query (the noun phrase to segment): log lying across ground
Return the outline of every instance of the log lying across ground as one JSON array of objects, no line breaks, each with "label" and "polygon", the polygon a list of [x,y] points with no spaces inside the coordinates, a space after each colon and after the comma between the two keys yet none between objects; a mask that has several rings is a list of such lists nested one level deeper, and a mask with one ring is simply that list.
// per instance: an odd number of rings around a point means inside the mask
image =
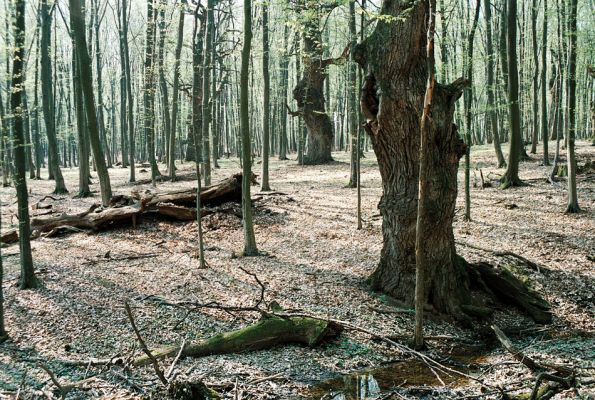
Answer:
[{"label": "log lying across ground", "polygon": [[[313,347],[330,338],[336,337],[343,328],[332,322],[306,317],[286,317],[272,316],[264,318],[257,323],[238,330],[220,334],[205,340],[190,343],[185,345],[181,352],[181,356],[192,357],[200,357],[210,355],[226,354],[267,349],[280,345],[289,344],[302,344]],[[151,350],[152,355],[157,359],[175,355],[180,353],[181,347],[177,345],[173,345]],[[148,356],[144,355],[134,360],[134,365],[145,365],[151,362]]]},{"label": "log lying across ground", "polygon": [[[84,212],[76,214],[69,214],[65,213],[31,219],[32,239],[43,235],[48,236],[65,231],[94,230],[103,230],[116,223],[130,223],[135,227],[139,217],[148,213],[161,215],[171,218],[188,221],[196,219],[196,202],[197,188],[158,193],[138,194],[131,196],[118,195],[113,198],[111,203],[112,207],[103,209],[96,205]],[[202,207],[216,207],[227,202],[241,202],[241,194],[242,174],[238,173],[220,182],[202,189],[200,196]],[[0,242],[4,244],[18,241],[18,233],[15,229],[2,234]],[[212,213],[213,209],[204,209],[202,215]],[[253,182],[256,176],[252,176]]]}]

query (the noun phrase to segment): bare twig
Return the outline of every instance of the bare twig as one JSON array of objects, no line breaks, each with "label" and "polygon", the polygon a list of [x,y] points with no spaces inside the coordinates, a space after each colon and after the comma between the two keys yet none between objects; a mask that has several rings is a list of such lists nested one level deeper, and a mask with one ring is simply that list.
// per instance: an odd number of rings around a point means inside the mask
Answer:
[{"label": "bare twig", "polygon": [[168,385],[168,381],[165,377],[161,369],[157,360],[153,355],[148,348],[136,326],[129,304],[126,301],[124,304],[127,315],[131,325],[136,335],[142,350],[148,356],[152,363],[156,373],[161,382],[166,386]]},{"label": "bare twig", "polygon": [[168,380],[170,378],[172,373],[184,350],[186,344],[186,340],[184,339],[181,346],[179,351],[169,368],[165,375],[165,376]]}]

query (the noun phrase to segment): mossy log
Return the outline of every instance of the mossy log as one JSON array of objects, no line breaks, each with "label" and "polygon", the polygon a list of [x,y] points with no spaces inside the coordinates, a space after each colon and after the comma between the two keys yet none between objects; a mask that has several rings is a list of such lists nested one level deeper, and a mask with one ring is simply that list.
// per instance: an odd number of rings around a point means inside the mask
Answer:
[{"label": "mossy log", "polygon": [[475,272],[475,278],[481,281],[496,297],[505,302],[515,305],[529,314],[537,324],[547,324],[552,322],[552,316],[550,304],[537,293],[522,282],[508,271],[494,268],[492,265],[482,262],[469,265],[471,272]]},{"label": "mossy log", "polygon": [[[209,355],[226,354],[267,349],[280,345],[296,343],[314,347],[326,339],[334,337],[341,331],[341,327],[335,323],[307,317],[283,317],[273,316],[264,318],[256,323],[241,329],[217,335],[203,341],[199,341],[186,344],[181,352],[182,356],[191,357],[200,357]],[[177,355],[180,351],[180,345],[173,345],[151,350],[156,359]],[[134,360],[134,365],[145,365],[152,361],[144,355]]]}]

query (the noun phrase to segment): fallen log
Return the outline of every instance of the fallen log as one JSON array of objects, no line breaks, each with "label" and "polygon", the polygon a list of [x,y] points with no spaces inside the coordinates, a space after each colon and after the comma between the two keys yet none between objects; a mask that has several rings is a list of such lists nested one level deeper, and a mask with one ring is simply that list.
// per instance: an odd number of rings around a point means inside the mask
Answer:
[{"label": "fallen log", "polygon": [[[210,355],[226,354],[267,349],[280,345],[296,343],[314,347],[326,339],[334,337],[342,330],[341,326],[332,322],[302,316],[288,317],[271,316],[263,319],[257,323],[238,330],[220,334],[203,341],[187,343],[182,349],[179,345],[168,346],[151,350],[151,354],[157,359],[175,355],[179,353],[186,357],[200,357]],[[148,356],[142,355],[133,362],[134,365],[145,365],[152,362]]]},{"label": "fallen log", "polygon": [[[31,225],[32,239],[48,233],[54,234],[56,233],[83,230],[91,230],[95,231],[104,229],[118,222],[131,222],[132,226],[136,226],[137,220],[140,216],[146,213],[154,213],[184,221],[196,220],[196,188],[143,195],[134,194],[130,196],[120,195],[114,197],[111,202],[112,207],[98,210],[98,205],[92,206],[89,210],[76,214],[69,214],[63,213],[41,218],[35,217],[31,219]],[[216,184],[201,189],[201,204],[206,207],[215,207],[227,202],[241,202],[242,173],[238,173]],[[18,242],[18,233],[15,229],[3,234],[0,238],[0,243],[5,244]],[[203,209],[202,215],[213,213],[213,209]],[[251,178],[255,182],[256,174]]]},{"label": "fallen log", "polygon": [[126,221],[130,220],[134,225],[136,222],[136,218],[144,212],[143,202],[135,205],[116,208],[108,208],[98,212],[86,212],[74,215],[62,214],[46,218],[32,218],[31,223],[32,235],[37,236],[42,233],[65,227],[94,230],[98,230],[120,221]]},{"label": "fallen log", "polygon": [[[216,184],[202,188],[200,197],[202,206],[217,206],[227,202],[241,202],[242,173],[237,173]],[[145,202],[148,209],[154,208],[161,203],[170,203],[179,206],[196,207],[196,188],[189,189],[160,193],[149,194],[141,197]],[[253,173],[252,182],[256,184],[256,177]]]},{"label": "fallen log", "polygon": [[485,262],[470,264],[471,271],[475,273],[475,278],[481,282],[481,286],[485,285],[496,297],[508,303],[515,305],[529,314],[537,324],[547,324],[552,322],[552,315],[549,303],[536,292],[531,289],[508,271],[501,269],[497,269]]}]

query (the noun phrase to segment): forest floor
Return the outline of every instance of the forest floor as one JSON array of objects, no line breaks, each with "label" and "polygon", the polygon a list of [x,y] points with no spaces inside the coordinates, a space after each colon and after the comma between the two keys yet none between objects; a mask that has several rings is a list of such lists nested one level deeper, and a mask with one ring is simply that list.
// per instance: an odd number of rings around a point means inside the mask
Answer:
[{"label": "forest floor", "polygon": [[[33,256],[43,289],[20,291],[16,286],[19,273],[18,244],[3,248],[6,321],[11,340],[0,347],[0,398],[41,398],[56,389],[37,361],[46,364],[61,380],[72,382],[99,373],[83,390],[73,390],[66,398],[165,398],[152,367],[138,367],[127,373],[117,366],[106,372],[100,368],[67,366],[57,360],[81,360],[141,354],[122,305],[128,300],[143,337],[150,347],[197,339],[245,326],[259,317],[253,313],[232,315],[220,310],[199,310],[188,315],[181,309],[164,306],[154,299],[207,302],[247,306],[254,304],[260,296],[260,286],[240,266],[259,277],[266,287],[265,301],[276,301],[284,308],[335,318],[387,335],[412,335],[413,314],[395,312],[389,298],[371,293],[365,281],[377,265],[382,244],[381,223],[377,208],[382,186],[373,152],[363,158],[362,173],[363,230],[356,230],[356,189],[345,188],[349,174],[348,153],[334,153],[336,162],[325,166],[297,166],[295,161],[271,161],[270,182],[277,195],[261,195],[254,185],[256,237],[259,248],[266,256],[241,258],[243,239],[241,220],[234,212],[204,217],[207,269],[198,269],[196,224],[146,218],[135,228],[123,226],[96,233],[81,233],[33,240]],[[540,153],[521,165],[520,175],[530,186],[499,191],[495,179],[504,172],[495,168],[492,146],[473,147],[472,162],[494,186],[481,189],[479,171],[472,170],[472,222],[462,221],[463,191],[459,192],[454,229],[458,252],[471,261],[485,260],[510,267],[553,305],[553,324],[539,327],[513,307],[498,309],[492,322],[511,333],[511,339],[531,357],[576,366],[581,374],[593,374],[595,363],[595,172],[578,175],[578,196],[583,213],[564,215],[567,201],[565,179],[554,185],[545,180],[550,168],[542,166]],[[338,338],[317,348],[286,346],[264,351],[179,360],[176,368],[192,378],[202,380],[226,398],[288,398],[338,399],[375,398],[395,390],[394,398],[456,398],[480,394],[490,399],[491,385],[528,390],[535,380],[530,372],[492,340],[486,340],[487,325],[468,330],[438,318],[430,318],[426,334],[456,336],[482,346],[464,346],[458,341],[446,340],[431,342],[433,355],[451,355],[465,372],[482,380],[486,386],[465,378],[442,376],[444,387],[423,364],[394,348],[378,342],[363,333],[345,331]],[[75,213],[87,209],[100,198],[75,199],[78,171],[74,169],[63,169],[70,195],[43,200],[57,212]],[[128,171],[120,167],[109,170],[115,195],[152,190],[150,185],[128,185]],[[16,199],[12,188],[1,189],[3,230],[16,223]],[[53,181],[28,181],[31,205],[53,191]],[[239,170],[238,159],[222,159],[213,173],[214,182]],[[536,271],[529,269],[512,258],[477,249],[514,252],[545,268]],[[595,147],[579,140],[576,148],[579,166],[595,158]],[[159,183],[158,191],[196,185],[193,180]],[[186,163],[179,165],[178,175],[191,175],[194,165]],[[149,178],[149,168],[137,168],[137,179]],[[567,390],[557,398],[574,398],[575,394]],[[595,396],[593,386],[580,389]],[[463,168],[459,172],[459,188],[462,188]],[[261,166],[258,162],[253,171],[258,174]],[[98,192],[97,178],[91,188]],[[48,212],[41,208],[32,214]]]}]

